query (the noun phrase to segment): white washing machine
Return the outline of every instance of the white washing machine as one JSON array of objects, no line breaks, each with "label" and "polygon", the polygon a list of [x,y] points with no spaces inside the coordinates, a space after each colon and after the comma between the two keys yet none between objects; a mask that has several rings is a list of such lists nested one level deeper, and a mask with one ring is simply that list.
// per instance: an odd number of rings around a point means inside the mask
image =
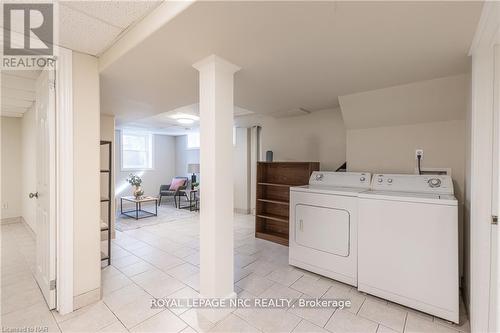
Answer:
[{"label": "white washing machine", "polygon": [[310,178],[309,185],[290,188],[290,218],[289,241],[289,264],[346,283],[357,286],[357,238],[358,194],[369,189],[371,175],[366,173],[328,172],[314,171]]},{"label": "white washing machine", "polygon": [[459,319],[458,217],[457,201],[454,195],[451,176],[378,174],[373,176],[371,191],[359,194],[358,267],[358,290],[363,291],[436,316],[457,323]]}]

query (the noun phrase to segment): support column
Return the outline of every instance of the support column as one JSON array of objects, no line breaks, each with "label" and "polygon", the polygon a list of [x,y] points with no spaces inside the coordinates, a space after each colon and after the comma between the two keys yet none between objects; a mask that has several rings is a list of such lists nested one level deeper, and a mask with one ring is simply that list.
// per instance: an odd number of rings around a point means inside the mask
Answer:
[{"label": "support column", "polygon": [[235,296],[233,284],[234,260],[233,233],[233,209],[234,205],[233,184],[233,114],[234,106],[233,97],[234,75],[240,68],[215,55],[212,55],[192,65],[199,71],[199,81],[200,101],[199,105],[200,119],[200,171],[202,182],[202,198],[200,204],[200,293],[202,297],[230,298]]}]

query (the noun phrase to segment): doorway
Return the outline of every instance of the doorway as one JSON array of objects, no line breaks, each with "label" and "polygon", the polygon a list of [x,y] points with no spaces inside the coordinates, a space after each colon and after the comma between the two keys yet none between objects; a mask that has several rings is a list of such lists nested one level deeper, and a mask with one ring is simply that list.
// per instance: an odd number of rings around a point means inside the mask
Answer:
[{"label": "doorway", "polygon": [[[2,72],[2,196],[2,238],[18,239],[18,242],[2,244],[2,252],[6,251],[11,255],[8,260],[2,260],[2,278],[12,279],[12,285],[10,289],[14,290],[18,280],[25,284],[18,285],[20,292],[30,291],[33,295],[32,301],[42,300],[47,310],[56,309],[56,171],[55,112],[56,108],[55,85],[55,70],[34,71],[18,70]],[[2,317],[16,311],[19,301],[2,292],[2,305],[6,304],[2,312]],[[18,262],[9,260],[17,257]]]}]

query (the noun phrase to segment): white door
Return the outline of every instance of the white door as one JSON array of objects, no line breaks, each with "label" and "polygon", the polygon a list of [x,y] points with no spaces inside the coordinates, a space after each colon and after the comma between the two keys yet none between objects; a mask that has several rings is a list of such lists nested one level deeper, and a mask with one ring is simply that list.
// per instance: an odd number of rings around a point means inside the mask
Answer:
[{"label": "white door", "polygon": [[36,224],[36,257],[35,278],[41,290],[50,309],[54,309],[56,305],[56,292],[55,288],[56,270],[56,234],[55,211],[55,88],[54,71],[42,71],[36,83],[36,101],[37,151],[36,161],[37,175],[37,187],[35,197],[37,201]]}]

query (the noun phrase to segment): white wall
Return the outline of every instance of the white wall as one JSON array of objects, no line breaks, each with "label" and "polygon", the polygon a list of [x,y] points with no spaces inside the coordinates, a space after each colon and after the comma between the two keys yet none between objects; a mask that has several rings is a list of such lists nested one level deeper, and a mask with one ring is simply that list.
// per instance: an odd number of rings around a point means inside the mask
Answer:
[{"label": "white wall", "polygon": [[465,116],[466,92],[470,79],[470,75],[466,74],[452,76],[417,82],[353,94],[339,97],[339,101],[347,129],[353,129],[383,127],[387,127],[454,120],[463,120]]},{"label": "white wall", "polygon": [[[451,168],[455,189],[455,194],[459,202],[459,228],[460,268],[462,273],[463,265],[463,215],[466,143],[465,132],[465,118],[467,103],[467,89],[471,76],[464,74],[445,78],[419,82],[340,97],[343,116],[348,120],[349,128],[347,132],[347,166],[349,171],[365,171],[375,173],[415,173],[416,162],[415,157],[415,149],[424,149],[424,157],[422,161],[422,168]],[[372,128],[367,128],[368,124],[366,118],[374,119]]]},{"label": "white wall", "polygon": [[[181,136],[176,136],[175,139],[176,154],[175,155],[175,176],[192,176],[187,170],[188,164],[200,164],[200,158],[199,149],[195,149],[187,148],[187,138],[186,134]],[[200,180],[198,177],[197,179],[199,182]]]},{"label": "white wall", "polygon": [[440,168],[451,168],[457,198],[463,203],[465,164],[465,120],[456,120],[452,121],[410,125],[364,129],[347,130],[347,166],[350,171],[366,171],[376,173],[415,173],[416,164],[415,155],[415,150],[420,148],[424,150],[424,156],[422,162],[422,167]]},{"label": "white wall", "polygon": [[234,192],[234,208],[236,212],[246,214],[250,213],[250,128],[236,128],[236,145],[234,146],[233,161],[233,165],[234,169],[233,174],[234,182],[233,180]]},{"label": "white wall", "polygon": [[138,174],[142,179],[142,185],[145,195],[157,196],[158,194],[160,185],[170,183],[171,179],[175,176],[176,157],[175,148],[175,137],[166,135],[154,134],[154,155],[153,159],[154,163],[153,170],[138,170],[134,171],[128,170],[122,170],[121,161],[121,152],[120,148],[121,136],[121,131],[117,130],[115,133],[116,150],[115,148],[115,191],[116,199],[119,200],[119,197],[131,195],[133,190],[130,184],[126,180],[130,173]]},{"label": "white wall", "polygon": [[20,217],[22,213],[21,188],[22,170],[21,166],[22,156],[22,138],[21,134],[22,118],[6,117],[1,116],[1,202],[2,206],[1,215],[1,219]]},{"label": "white wall", "polygon": [[100,208],[99,167],[100,157],[99,149],[100,127],[98,62],[97,58],[73,51],[73,105],[74,117],[73,121],[74,141],[74,258],[74,285],[75,309],[85,304],[84,299],[94,301],[95,297],[86,297],[90,294],[100,297],[101,272],[100,251]]},{"label": "white wall", "polygon": [[[234,199],[234,208],[236,212],[245,214],[249,213],[250,207],[250,180],[249,176],[250,168],[250,162],[249,147],[250,141],[248,128],[238,127],[236,130],[236,144],[234,147],[233,164],[234,168],[233,177]],[[176,176],[192,176],[187,171],[188,164],[199,164],[199,149],[193,149],[187,148],[187,135],[176,136]],[[202,182],[202,175],[198,175],[197,181]]]},{"label": "white wall", "polygon": [[36,126],[35,110],[32,106],[28,111],[24,113],[22,120],[22,198],[22,215],[27,224],[35,231],[36,215],[36,200],[30,199],[28,195],[32,192],[36,191],[37,186],[36,171],[36,147],[37,140],[36,135],[37,131]]},{"label": "white wall", "polygon": [[261,152],[264,159],[266,150],[274,151],[274,161],[319,161],[321,170],[334,171],[346,161],[346,132],[340,109],[328,109],[317,111],[307,115],[282,118],[275,118],[268,116],[249,116],[238,119],[239,125],[248,127],[258,125],[262,127],[261,134]]}]

